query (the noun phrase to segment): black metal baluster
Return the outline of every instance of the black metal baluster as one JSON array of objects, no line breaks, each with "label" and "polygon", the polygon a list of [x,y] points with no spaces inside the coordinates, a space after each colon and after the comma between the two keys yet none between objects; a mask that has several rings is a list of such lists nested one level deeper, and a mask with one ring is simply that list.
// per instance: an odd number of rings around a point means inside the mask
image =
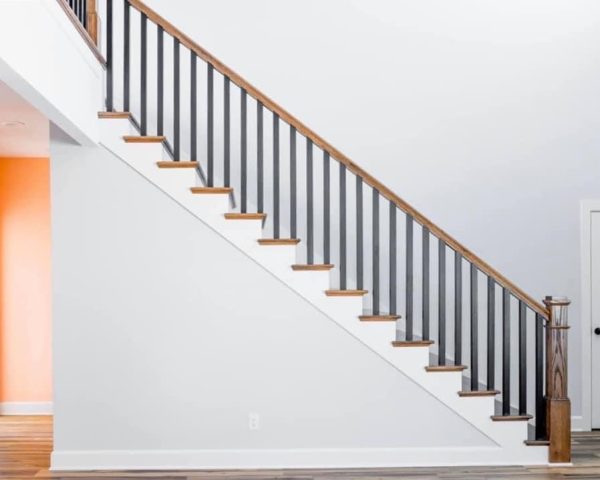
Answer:
[{"label": "black metal baluster", "polygon": [[495,391],[495,283],[492,277],[488,277],[487,287],[487,391]]},{"label": "black metal baluster", "polygon": [[445,274],[446,270],[445,259],[445,254],[446,244],[439,238],[438,249],[438,337],[439,341],[438,350],[438,364],[441,366],[446,365],[446,283]]},{"label": "black metal baluster", "polygon": [[313,144],[311,140],[307,138],[306,141],[306,169],[307,207],[307,264],[314,264],[314,241],[313,208]]},{"label": "black metal baluster", "polygon": [[363,224],[363,184],[362,177],[357,175],[356,178],[356,251],[357,285],[357,289],[361,290],[364,286],[364,273],[363,250],[364,245]]},{"label": "black metal baluster", "polygon": [[503,288],[502,308],[503,322],[503,337],[502,342],[503,352],[502,359],[503,365],[502,386],[502,415],[506,416],[510,415],[510,295],[507,289]]},{"label": "black metal baluster", "polygon": [[106,106],[107,111],[114,111],[113,92],[113,9],[113,4],[112,0],[106,0],[107,16],[106,14],[107,24],[107,42],[106,46],[107,50],[106,54],[107,68],[107,83]]},{"label": "black metal baluster", "polygon": [[123,60],[124,58],[123,77],[123,111],[128,112],[130,111],[130,31],[131,33],[130,24],[130,5],[129,0],[124,0],[124,43]]},{"label": "black metal baluster", "polygon": [[430,267],[429,229],[423,225],[422,230],[422,323],[422,334],[423,340],[430,340],[430,285],[429,281]]},{"label": "black metal baluster", "polygon": [[162,27],[158,26],[157,33],[157,135],[162,136],[164,133],[164,31]]},{"label": "black metal baluster", "polygon": [[240,120],[241,122],[240,143],[241,141],[240,150],[240,179],[241,213],[247,213],[247,93],[245,89],[241,89],[241,95],[240,99],[241,103],[241,116]]},{"label": "black metal baluster", "polygon": [[296,157],[297,159],[296,142],[296,127],[290,126],[290,228],[291,238],[297,238],[297,178],[296,180],[297,172],[297,164]]},{"label": "black metal baluster", "polygon": [[527,330],[526,326],[527,318],[526,306],[523,301],[519,301],[519,415],[527,415],[527,350],[526,344],[527,340]]},{"label": "black metal baluster", "polygon": [[146,15],[142,13],[140,22],[141,40],[140,81],[141,79],[140,88],[140,133],[143,137],[147,135],[147,19]]},{"label": "black metal baluster", "polygon": [[194,51],[191,51],[191,55],[190,59],[191,65],[191,80],[190,103],[190,161],[197,161],[197,87],[197,57]]},{"label": "black metal baluster", "polygon": [[83,0],[82,13],[82,23],[85,29],[87,30],[87,0]]},{"label": "black metal baluster", "polygon": [[[406,224],[405,228],[406,240],[405,279],[406,283],[405,298],[405,337],[406,341],[412,341],[414,329],[413,322],[413,298],[414,294],[413,289],[413,278],[414,274],[413,255],[413,244],[414,236],[413,232],[414,220],[412,216],[407,214],[406,217]],[[428,334],[424,329],[423,335]]]},{"label": "black metal baluster", "polygon": [[257,211],[260,213],[264,213],[264,145],[263,122],[263,114],[264,110],[262,102],[258,102],[257,105]]},{"label": "black metal baluster", "polygon": [[470,337],[471,341],[470,348],[471,389],[471,391],[475,391],[479,390],[478,359],[478,276],[478,271],[476,265],[471,262],[470,273]]},{"label": "black metal baluster", "polygon": [[389,258],[389,315],[397,315],[397,269],[396,228],[396,207],[394,203],[390,201],[389,204]]},{"label": "black metal baluster", "polygon": [[207,183],[209,187],[214,187],[214,170],[213,166],[214,158],[214,68],[210,63],[207,66]]},{"label": "black metal baluster", "polygon": [[454,365],[462,365],[462,255],[457,251],[455,251],[454,274],[454,321],[455,325],[454,334],[454,342],[455,346],[454,355]]},{"label": "black metal baluster", "polygon": [[330,264],[330,158],[329,153],[324,151],[323,158],[323,170],[324,208],[324,218],[323,222],[324,232],[324,264]]},{"label": "black metal baluster", "polygon": [[230,136],[230,132],[231,128],[230,123],[230,79],[226,76],[224,76],[224,140],[223,152],[224,152],[224,187],[230,187],[231,182],[230,175],[230,151],[231,147]]},{"label": "black metal baluster", "polygon": [[280,237],[280,183],[279,179],[280,175],[279,156],[280,153],[279,148],[279,116],[274,113],[273,116],[273,232],[276,239]]},{"label": "black metal baluster", "polygon": [[180,158],[180,43],[178,39],[174,37],[174,146],[173,144],[174,152],[174,160],[179,162]]},{"label": "black metal baluster", "polygon": [[544,376],[545,372],[544,365],[544,319],[540,314],[536,314],[535,327],[535,346],[536,350],[535,359],[535,400],[536,404],[535,435],[536,440],[543,440],[547,438],[546,423],[546,407],[544,397]]},{"label": "black metal baluster", "polygon": [[340,162],[339,173],[339,179],[340,187],[339,194],[340,206],[339,204],[340,212],[340,217],[339,219],[340,225],[340,290],[346,290],[347,281],[346,280],[346,168],[344,164]]},{"label": "black metal baluster", "polygon": [[373,188],[372,193],[372,258],[373,256],[372,265],[372,305],[373,315],[379,315],[380,311],[379,306],[380,301],[379,296],[379,270],[380,266],[379,251],[379,192]]}]

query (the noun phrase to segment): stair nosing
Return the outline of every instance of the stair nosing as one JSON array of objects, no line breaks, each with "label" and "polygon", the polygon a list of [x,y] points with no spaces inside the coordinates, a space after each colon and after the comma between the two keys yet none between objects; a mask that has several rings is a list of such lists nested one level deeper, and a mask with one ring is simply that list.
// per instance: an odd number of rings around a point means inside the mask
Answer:
[{"label": "stair nosing", "polygon": [[110,112],[106,111],[99,111],[98,114],[98,118],[101,119],[131,119],[131,112],[119,111]]},{"label": "stair nosing", "polygon": [[290,238],[282,238],[278,239],[272,238],[264,238],[262,239],[258,239],[257,241],[260,245],[265,246],[291,246],[296,245],[300,243],[300,239]]},{"label": "stair nosing", "polygon": [[190,189],[191,193],[196,194],[226,194],[228,195],[234,192],[232,187],[191,187]]},{"label": "stair nosing", "polygon": [[485,397],[490,396],[492,397],[497,395],[501,392],[497,390],[486,391],[488,390],[474,391],[463,391],[465,390],[457,392],[459,396],[464,398],[475,397]]},{"label": "stair nosing", "polygon": [[198,162],[188,161],[178,161],[168,160],[166,161],[157,161],[156,164],[158,168],[165,169],[174,169],[195,168],[199,166]]},{"label": "stair nosing", "polygon": [[506,416],[502,415],[493,415],[489,417],[494,421],[526,421],[530,420],[534,417],[530,415],[510,415]]},{"label": "stair nosing", "polygon": [[267,217],[265,213],[235,213],[231,212],[224,214],[225,218],[229,220],[263,220]]},{"label": "stair nosing", "polygon": [[161,143],[166,140],[166,136],[153,136],[131,135],[124,135],[123,140],[127,143]]},{"label": "stair nosing", "polygon": [[291,268],[295,271],[328,271],[330,270],[335,266],[332,264],[293,264]]},{"label": "stair nosing", "polygon": [[461,372],[467,368],[465,365],[445,365],[441,366],[437,365],[432,365],[434,366],[429,366],[425,367],[425,371],[432,373],[457,372]]},{"label": "stair nosing", "polygon": [[346,296],[350,297],[359,296],[363,296],[367,294],[369,292],[366,290],[341,290],[329,289],[325,291],[326,296],[337,297],[341,297]]},{"label": "stair nosing", "polygon": [[392,346],[401,348],[404,347],[428,347],[434,343],[432,340],[417,340],[413,341],[392,341]]},{"label": "stair nosing", "polygon": [[401,318],[401,316],[399,315],[360,315],[359,318],[360,321],[371,322],[376,322],[395,321]]}]

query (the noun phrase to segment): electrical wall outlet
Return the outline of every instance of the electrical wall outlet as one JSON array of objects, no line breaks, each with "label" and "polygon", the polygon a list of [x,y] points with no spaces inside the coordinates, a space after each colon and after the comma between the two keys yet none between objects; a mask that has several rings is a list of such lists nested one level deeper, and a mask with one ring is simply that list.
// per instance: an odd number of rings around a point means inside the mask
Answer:
[{"label": "electrical wall outlet", "polygon": [[248,425],[250,430],[259,430],[260,428],[260,417],[258,413],[250,413],[248,419]]}]

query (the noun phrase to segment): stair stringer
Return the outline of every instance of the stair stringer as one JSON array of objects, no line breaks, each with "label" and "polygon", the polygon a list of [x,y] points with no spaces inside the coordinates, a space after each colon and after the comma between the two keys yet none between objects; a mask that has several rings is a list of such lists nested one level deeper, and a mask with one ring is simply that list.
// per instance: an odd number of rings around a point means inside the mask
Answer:
[{"label": "stair stringer", "polygon": [[262,220],[228,220],[223,216],[229,209],[229,194],[192,195],[190,188],[199,184],[199,178],[194,169],[158,169],[156,162],[167,157],[163,145],[156,143],[125,143],[122,136],[136,133],[127,119],[102,119],[100,123],[100,144],[119,158],[203,222],[306,300],[346,331],[472,425],[499,446],[484,463],[507,464],[548,464],[548,446],[528,446],[523,443],[527,436],[527,422],[517,421],[492,421],[491,417],[494,413],[494,397],[460,397],[458,393],[462,386],[462,372],[428,372],[424,369],[429,363],[429,347],[424,346],[400,348],[391,346],[395,335],[395,324],[386,322],[360,322],[357,317],[362,313],[362,297],[327,297],[324,292],[329,288],[330,271],[293,271],[291,267],[296,261],[297,247],[292,245],[272,246],[260,246],[257,240],[262,237]]}]

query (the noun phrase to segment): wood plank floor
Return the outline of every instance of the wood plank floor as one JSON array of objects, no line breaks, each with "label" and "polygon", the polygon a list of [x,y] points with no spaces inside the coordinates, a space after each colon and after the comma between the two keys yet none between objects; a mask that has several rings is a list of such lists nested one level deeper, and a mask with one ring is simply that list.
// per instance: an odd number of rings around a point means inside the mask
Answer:
[{"label": "wood plank floor", "polygon": [[573,467],[559,467],[555,468],[539,467],[489,467],[384,469],[312,470],[247,471],[173,472],[111,472],[57,473],[48,471],[50,453],[52,448],[52,417],[0,417],[0,479],[69,479],[122,480],[145,479],[180,480],[191,479],[258,480],[390,480],[398,479],[409,480],[443,479],[448,480],[527,479],[532,480],[553,479],[600,479],[600,432],[574,434],[573,443]]}]

